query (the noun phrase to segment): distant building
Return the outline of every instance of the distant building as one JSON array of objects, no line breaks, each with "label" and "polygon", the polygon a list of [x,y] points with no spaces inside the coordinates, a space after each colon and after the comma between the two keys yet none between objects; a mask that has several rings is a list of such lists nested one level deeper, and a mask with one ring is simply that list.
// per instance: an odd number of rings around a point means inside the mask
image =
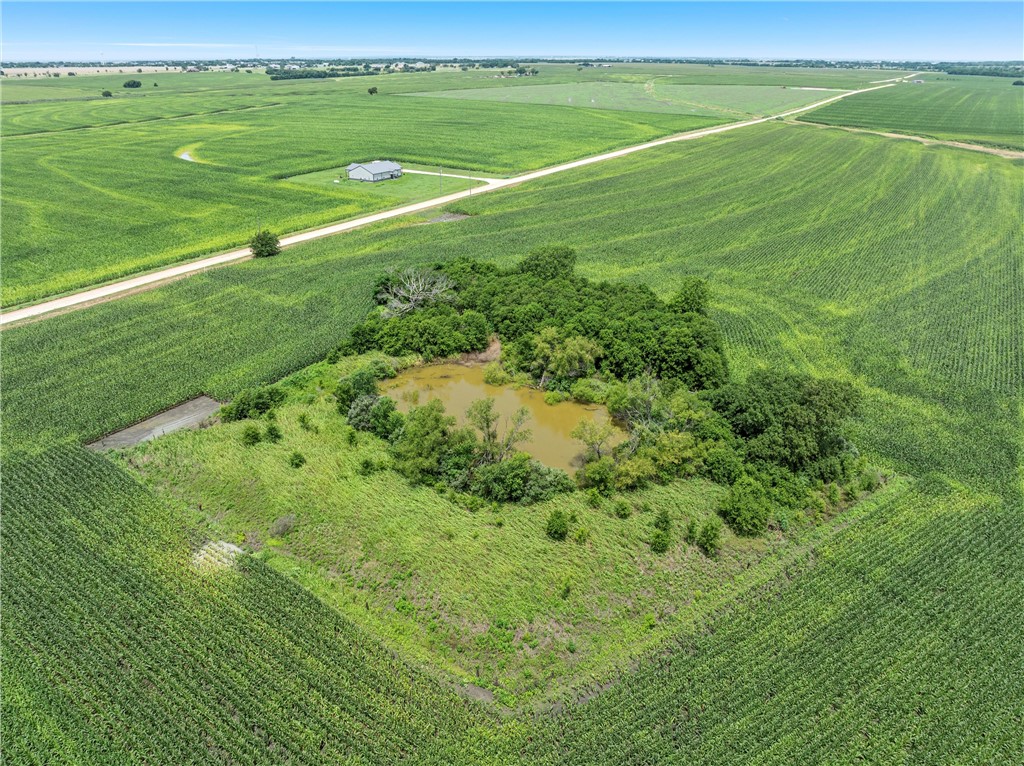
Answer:
[{"label": "distant building", "polygon": [[920,79],[915,79],[917,80],[913,80],[913,84],[923,84],[924,82],[924,81]]},{"label": "distant building", "polygon": [[378,160],[373,162],[365,163],[351,163],[346,169],[350,180],[374,182],[398,178],[402,176],[402,168],[398,163]]}]

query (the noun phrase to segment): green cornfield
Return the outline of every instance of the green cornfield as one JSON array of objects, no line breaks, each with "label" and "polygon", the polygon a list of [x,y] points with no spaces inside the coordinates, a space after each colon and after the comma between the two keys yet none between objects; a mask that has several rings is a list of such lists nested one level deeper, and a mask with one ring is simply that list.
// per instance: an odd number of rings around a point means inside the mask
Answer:
[{"label": "green cornfield", "polygon": [[[3,333],[3,697],[0,735],[11,763],[395,763],[573,764],[1016,763],[1023,761],[1024,680],[1022,554],[1024,457],[1024,281],[1019,213],[1024,203],[1020,163],[983,153],[775,122],[689,143],[675,144],[464,202],[464,220],[427,225],[425,215],[291,248],[277,258],[248,262]],[[483,700],[418,655],[404,654],[298,582],[244,555],[234,569],[197,570],[192,556],[208,537],[187,497],[153,493],[122,467],[78,445],[202,392],[226,400],[245,387],[278,379],[323,357],[365,313],[382,265],[426,264],[464,255],[509,264],[537,245],[577,247],[581,274],[648,284],[667,295],[689,274],[707,278],[735,376],[769,365],[848,379],[865,395],[852,437],[869,460],[895,476],[883,493],[822,528],[794,558],[738,573],[732,582],[744,597],[678,629],[657,648],[609,670],[570,679],[555,696],[515,708]],[[226,135],[204,158],[243,155]],[[569,109],[460,102],[467,109]],[[485,163],[489,147],[452,148]],[[184,142],[174,119],[164,148]]]}]

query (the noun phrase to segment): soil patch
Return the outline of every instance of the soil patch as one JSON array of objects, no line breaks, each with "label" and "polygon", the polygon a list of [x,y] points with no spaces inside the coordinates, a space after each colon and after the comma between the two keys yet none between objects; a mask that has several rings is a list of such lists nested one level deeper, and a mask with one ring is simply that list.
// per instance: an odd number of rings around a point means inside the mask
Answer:
[{"label": "soil patch", "polygon": [[472,217],[468,215],[457,213],[445,213],[430,219],[427,223],[429,224],[447,222],[457,221]]}]

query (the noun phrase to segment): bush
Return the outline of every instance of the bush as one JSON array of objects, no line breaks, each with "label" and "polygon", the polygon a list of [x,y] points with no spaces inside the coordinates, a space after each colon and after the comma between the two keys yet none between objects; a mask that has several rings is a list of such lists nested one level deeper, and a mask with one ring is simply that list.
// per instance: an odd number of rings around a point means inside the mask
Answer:
[{"label": "bush", "polygon": [[349,425],[358,430],[365,431],[370,431],[372,427],[371,417],[371,413],[379,397],[375,394],[364,394],[356,397],[352,402],[347,413],[347,418]]},{"label": "bush", "polygon": [[698,537],[698,526],[695,519],[688,519],[684,535],[684,540],[689,544],[695,544]]},{"label": "bush", "polygon": [[574,539],[577,544],[583,545],[589,540],[590,532],[588,528],[584,526],[578,528],[574,534]]},{"label": "bush", "polygon": [[132,79],[124,82],[123,87],[129,89],[133,89],[142,87],[142,83],[137,80]]},{"label": "bush", "polygon": [[624,499],[619,499],[613,502],[613,512],[616,517],[620,519],[626,519],[630,517],[632,513],[632,508]]},{"label": "bush", "polygon": [[727,486],[731,486],[743,473],[743,461],[733,448],[724,444],[720,444],[708,449],[703,458],[703,474],[713,482]]},{"label": "bush", "polygon": [[590,488],[605,496],[610,496],[615,490],[615,478],[616,468],[613,460],[608,457],[604,457],[586,464],[575,474],[580,487],[585,489]]},{"label": "bush", "polygon": [[281,441],[282,437],[282,433],[277,424],[272,422],[268,424],[264,435],[264,439],[269,442],[274,443]]},{"label": "bush", "polygon": [[650,543],[651,551],[659,555],[667,552],[670,542],[670,538],[668,532],[656,528],[651,535]]},{"label": "bush", "polygon": [[502,367],[500,363],[495,361],[486,365],[483,372],[483,380],[485,384],[497,386],[507,385],[512,379],[510,374]]},{"label": "bush", "polygon": [[570,392],[573,399],[583,404],[604,403],[605,397],[604,385],[592,378],[583,378],[574,382],[570,388]]},{"label": "bush", "polygon": [[250,242],[250,246],[253,257],[258,258],[275,256],[281,252],[280,242],[277,236],[271,232],[266,230],[261,230],[254,236]]},{"label": "bush", "polygon": [[109,90],[104,90],[101,95],[105,98],[111,98],[113,95],[111,91]]},{"label": "bush", "polygon": [[253,446],[257,444],[261,441],[262,437],[259,427],[252,423],[249,423],[242,429],[241,436],[242,443],[247,446]]},{"label": "bush", "polygon": [[722,524],[718,517],[710,516],[701,527],[695,538],[695,543],[704,553],[710,557],[716,557],[720,549]]},{"label": "bush", "polygon": [[544,400],[547,405],[555,405],[570,399],[571,395],[569,393],[562,391],[547,391],[544,395]]},{"label": "bush", "polygon": [[567,537],[568,531],[568,520],[564,512],[559,509],[554,509],[549,516],[546,525],[546,535],[553,540],[561,541]]},{"label": "bush", "polygon": [[382,396],[377,398],[369,413],[370,431],[382,439],[391,440],[398,436],[404,424],[404,416],[396,410],[395,402],[390,397]]},{"label": "bush", "polygon": [[737,535],[754,536],[762,534],[766,531],[771,508],[767,493],[763,485],[749,475],[743,475],[731,488],[721,507],[721,515]]},{"label": "bush", "polygon": [[412,408],[407,416],[402,434],[395,442],[392,449],[396,470],[414,483],[424,482],[440,474],[443,460],[447,450],[449,434],[455,423],[455,418],[447,415],[440,400],[432,400],[425,405]]},{"label": "bush", "polygon": [[377,380],[382,380],[395,378],[397,373],[393,366],[385,360],[379,359],[373,359],[365,370]]},{"label": "bush", "polygon": [[292,514],[280,517],[274,521],[270,528],[270,533],[271,537],[280,538],[285,536],[295,529],[296,523],[296,517]]},{"label": "bush", "polygon": [[472,493],[496,502],[514,502],[529,504],[549,499],[559,493],[571,491],[575,488],[573,483],[563,471],[545,466],[524,453],[517,453],[508,459],[478,468],[474,474],[470,489]]},{"label": "bush", "polygon": [[668,510],[665,508],[661,508],[658,512],[652,525],[657,529],[666,532],[670,531],[672,525],[670,516]]},{"label": "bush", "polygon": [[376,396],[376,378],[370,369],[362,369],[340,380],[335,390],[335,395],[339,412],[347,415],[354,401],[361,396]]},{"label": "bush", "polygon": [[246,389],[239,393],[233,401],[221,408],[220,414],[223,421],[228,422],[258,417],[268,413],[285,400],[286,394],[284,390],[273,385],[254,389]]},{"label": "bush", "polygon": [[313,433],[319,432],[317,428],[310,420],[307,412],[303,412],[298,415],[297,422],[302,430]]},{"label": "bush", "polygon": [[303,454],[297,451],[295,451],[290,455],[289,460],[289,465],[293,468],[300,468],[307,462]]}]

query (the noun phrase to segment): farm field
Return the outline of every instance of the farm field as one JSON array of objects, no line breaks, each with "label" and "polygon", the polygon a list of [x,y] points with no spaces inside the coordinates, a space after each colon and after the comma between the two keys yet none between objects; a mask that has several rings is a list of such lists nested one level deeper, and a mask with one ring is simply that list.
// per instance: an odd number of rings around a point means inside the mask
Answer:
[{"label": "farm field", "polygon": [[765,115],[814,103],[835,94],[820,90],[808,90],[765,85],[672,85],[671,76],[650,79],[647,83],[595,82],[521,86],[513,88],[490,88],[435,91],[406,94],[414,96],[514,103],[557,105],[591,109],[727,117],[735,118]]},{"label": "farm field", "polygon": [[1010,78],[940,75],[921,75],[924,84],[901,84],[897,87],[862,94],[834,103],[800,116],[801,120],[819,123],[909,134],[939,139],[961,141],[1020,150],[1024,149],[1024,88],[1013,86]]},{"label": "farm field", "polygon": [[[5,467],[15,465],[15,524],[5,523],[5,590],[23,599],[40,572],[61,571],[65,582],[133,578],[133,590],[181,605],[159,613],[97,587],[46,593],[14,628],[4,623],[5,645],[26,648],[61,632],[51,615],[73,608],[91,638],[105,630],[111,605],[150,635],[162,635],[169,621],[185,660],[196,655],[230,688],[230,702],[136,647],[124,658],[117,645],[69,635],[61,657],[28,653],[13,671],[18,695],[5,695],[4,725],[55,759],[72,751],[97,762],[107,741],[98,726],[70,736],[50,721],[90,715],[93,688],[109,696],[127,676],[140,693],[173,676],[175,692],[123,713],[112,729],[124,741],[181,757],[155,721],[214,720],[221,741],[172,740],[197,759],[212,749],[254,762],[298,762],[303,744],[326,749],[306,761],[387,760],[400,753],[420,763],[462,759],[493,763],[694,762],[817,762],[843,752],[870,762],[914,761],[941,752],[957,762],[1019,762],[1023,657],[1015,641],[1024,588],[1005,573],[1019,570],[1021,397],[1024,387],[1019,166],[1000,158],[799,125],[773,123],[648,152],[460,203],[465,220],[428,226],[401,220],[297,247],[268,262],[248,262],[129,298],[4,332]],[[300,647],[328,645],[362,630],[257,561],[194,592],[177,587],[200,531],[187,498],[156,498],[118,467],[57,442],[89,439],[203,391],[226,400],[246,385],[272,381],[321,358],[369,308],[368,294],[383,264],[421,264],[467,255],[509,264],[533,247],[555,242],[579,248],[579,270],[591,277],[647,283],[666,296],[689,274],[707,277],[735,376],[768,364],[851,380],[867,398],[853,440],[871,460],[904,477],[826,533],[776,577],[736,576],[752,587],[748,599],[675,630],[660,652],[643,656],[636,673],[593,677],[595,688],[617,681],[584,705],[567,698],[553,710],[494,713],[439,688],[414,654],[415,672],[369,643],[343,641],[337,652],[360,651],[359,660]],[[61,481],[60,540],[43,544],[54,507],[41,508],[38,486]],[[259,660],[265,685],[239,674],[230,648],[244,640]],[[178,436],[160,446],[169,476],[176,444],[218,438],[205,432]],[[268,517],[227,518],[225,532]],[[330,687],[319,686],[324,673],[346,674]],[[501,529],[530,529],[526,516]],[[231,513],[255,514],[256,501]]]},{"label": "farm field", "polygon": [[[715,117],[616,112],[611,115],[541,106],[437,101],[366,95],[367,82],[415,82],[420,89],[426,75],[351,78],[359,83],[267,81],[225,98],[213,90],[218,77],[211,77],[209,90],[192,95],[154,96],[117,98],[109,106],[95,100],[5,107],[2,122],[20,131],[50,123],[49,113],[58,108],[69,115],[55,124],[65,128],[89,119],[126,120],[121,124],[12,137],[5,142],[2,200],[5,274],[0,300],[8,307],[243,244],[260,224],[288,233],[386,208],[389,201],[359,188],[346,194],[287,183],[284,178],[378,158],[508,175],[723,121]],[[149,120],[153,116],[173,117],[189,105],[201,115]],[[439,74],[437,83],[450,83],[457,75]],[[187,152],[198,162],[181,161],[180,153]],[[538,126],[526,132],[517,127],[527,123]]]}]

